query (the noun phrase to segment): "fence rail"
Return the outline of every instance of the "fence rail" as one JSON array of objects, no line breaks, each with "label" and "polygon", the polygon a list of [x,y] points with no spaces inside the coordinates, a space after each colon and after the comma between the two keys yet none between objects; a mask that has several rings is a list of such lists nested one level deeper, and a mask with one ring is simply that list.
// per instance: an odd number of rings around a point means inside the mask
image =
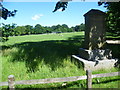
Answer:
[{"label": "fence rail", "polygon": [[16,84],[17,85],[25,85],[38,84],[53,83],[62,82],[66,82],[73,81],[82,80],[86,79],[87,81],[87,86],[88,88],[92,88],[92,78],[108,77],[115,76],[119,76],[120,74],[120,72],[105,73],[101,74],[96,74],[92,75],[92,73],[89,69],[88,71],[87,69],[86,74],[85,76],[76,76],[70,77],[56,78],[41,79],[33,80],[27,80],[15,81],[14,76],[12,75],[8,76],[8,82],[0,82],[0,86],[9,86],[9,88],[14,88]]}]

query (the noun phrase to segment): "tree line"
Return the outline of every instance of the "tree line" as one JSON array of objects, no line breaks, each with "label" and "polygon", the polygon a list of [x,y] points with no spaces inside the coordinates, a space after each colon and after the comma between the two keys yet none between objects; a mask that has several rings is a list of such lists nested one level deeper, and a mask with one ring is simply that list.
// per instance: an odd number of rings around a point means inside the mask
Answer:
[{"label": "tree line", "polygon": [[85,29],[85,24],[81,23],[80,25],[77,25],[73,27],[68,27],[68,25],[64,24],[61,25],[57,24],[59,25],[54,25],[50,27],[51,26],[43,26],[39,24],[34,25],[36,26],[29,25],[21,26],[16,26],[18,25],[13,23],[11,24],[3,24],[2,22],[2,27],[0,27],[0,32],[2,41],[4,39],[6,41],[7,41],[9,36],[17,36],[26,35],[37,34],[52,33],[58,33],[71,32],[75,32],[84,31]]}]

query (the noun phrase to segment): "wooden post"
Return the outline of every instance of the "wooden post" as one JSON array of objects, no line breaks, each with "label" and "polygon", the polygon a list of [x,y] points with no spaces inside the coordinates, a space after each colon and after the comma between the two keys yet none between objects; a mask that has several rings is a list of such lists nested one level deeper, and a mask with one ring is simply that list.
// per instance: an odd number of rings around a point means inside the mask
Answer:
[{"label": "wooden post", "polygon": [[92,72],[90,70],[86,70],[87,80],[86,78],[87,84],[87,88],[89,88],[87,89],[92,88]]},{"label": "wooden post", "polygon": [[15,83],[14,80],[15,82],[14,75],[9,75],[8,78],[8,82],[9,90],[15,90],[15,85],[14,87]]}]

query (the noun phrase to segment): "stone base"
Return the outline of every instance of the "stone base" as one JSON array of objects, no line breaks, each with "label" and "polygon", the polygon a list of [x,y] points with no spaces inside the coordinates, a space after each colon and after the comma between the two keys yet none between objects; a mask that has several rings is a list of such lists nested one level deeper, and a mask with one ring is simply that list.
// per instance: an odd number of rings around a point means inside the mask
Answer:
[{"label": "stone base", "polygon": [[84,67],[84,70],[89,70],[87,69],[94,71],[96,70],[107,69],[113,68],[115,64],[118,60],[113,59],[109,59],[101,60],[102,61],[98,60],[94,61],[89,61],[85,59],[78,57],[80,56],[72,55],[72,57],[78,60],[83,63]]}]

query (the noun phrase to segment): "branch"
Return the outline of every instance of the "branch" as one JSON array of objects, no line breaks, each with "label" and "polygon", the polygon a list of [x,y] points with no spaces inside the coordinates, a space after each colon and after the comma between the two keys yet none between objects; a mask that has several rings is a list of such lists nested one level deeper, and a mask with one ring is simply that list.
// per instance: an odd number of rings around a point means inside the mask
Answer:
[{"label": "branch", "polygon": [[57,2],[55,8],[53,12],[55,12],[59,9],[60,9],[61,7],[63,12],[67,7],[69,1],[73,1],[71,0],[61,0]]},{"label": "branch", "polygon": [[1,17],[6,20],[8,18],[6,17],[11,17],[15,16],[15,15],[17,11],[18,10],[10,11],[4,7],[3,6],[0,2],[0,19]]}]

